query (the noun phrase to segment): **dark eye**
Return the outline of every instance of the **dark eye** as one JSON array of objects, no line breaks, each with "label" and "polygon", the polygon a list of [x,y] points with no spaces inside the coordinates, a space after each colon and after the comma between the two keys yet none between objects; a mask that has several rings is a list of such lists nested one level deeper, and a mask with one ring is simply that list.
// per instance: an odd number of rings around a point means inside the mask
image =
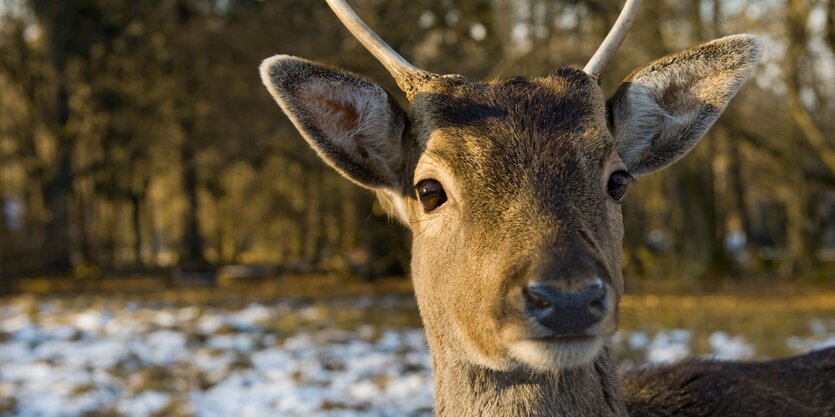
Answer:
[{"label": "dark eye", "polygon": [[447,201],[447,197],[443,187],[436,179],[426,179],[419,182],[415,187],[417,194],[426,213],[434,210],[442,205]]},{"label": "dark eye", "polygon": [[607,183],[607,192],[612,198],[618,202],[621,202],[627,191],[628,185],[632,178],[630,174],[623,170],[612,172]]}]

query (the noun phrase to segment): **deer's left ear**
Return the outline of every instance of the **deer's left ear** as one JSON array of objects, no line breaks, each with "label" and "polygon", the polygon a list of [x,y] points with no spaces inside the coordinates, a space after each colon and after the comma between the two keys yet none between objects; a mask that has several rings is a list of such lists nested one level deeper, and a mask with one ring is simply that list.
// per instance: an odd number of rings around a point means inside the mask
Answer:
[{"label": "deer's left ear", "polygon": [[632,73],[607,102],[607,106],[619,155],[633,175],[644,175],[667,166],[681,158],[694,147],[712,125],[751,73],[762,54],[762,43],[757,37],[750,35],[735,35],[719,39],[660,59]]}]

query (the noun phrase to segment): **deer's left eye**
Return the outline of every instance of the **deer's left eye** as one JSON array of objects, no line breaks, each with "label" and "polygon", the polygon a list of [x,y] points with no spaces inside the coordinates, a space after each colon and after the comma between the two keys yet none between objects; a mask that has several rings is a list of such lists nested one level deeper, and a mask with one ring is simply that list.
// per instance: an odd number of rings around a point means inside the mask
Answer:
[{"label": "deer's left eye", "polygon": [[436,179],[427,179],[419,182],[415,187],[419,199],[426,213],[430,212],[441,206],[448,200],[443,186]]},{"label": "deer's left eye", "polygon": [[626,171],[620,170],[612,173],[609,178],[607,184],[607,192],[616,202],[621,202],[626,194],[629,182],[634,178]]}]

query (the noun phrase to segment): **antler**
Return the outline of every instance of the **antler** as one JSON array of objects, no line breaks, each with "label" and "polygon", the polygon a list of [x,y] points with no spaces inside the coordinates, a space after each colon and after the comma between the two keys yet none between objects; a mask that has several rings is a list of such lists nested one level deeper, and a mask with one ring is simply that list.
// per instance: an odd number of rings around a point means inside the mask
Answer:
[{"label": "antler", "polygon": [[385,66],[410,101],[415,95],[420,84],[438,75],[420,69],[412,65],[387,44],[363,22],[349,5],[344,0],[325,0],[340,20],[359,42],[374,55],[377,60]]},{"label": "antler", "polygon": [[584,68],[584,72],[595,77],[599,77],[608,62],[624,39],[636,15],[642,0],[626,0],[624,7],[614,25],[598,49],[589,61]]}]

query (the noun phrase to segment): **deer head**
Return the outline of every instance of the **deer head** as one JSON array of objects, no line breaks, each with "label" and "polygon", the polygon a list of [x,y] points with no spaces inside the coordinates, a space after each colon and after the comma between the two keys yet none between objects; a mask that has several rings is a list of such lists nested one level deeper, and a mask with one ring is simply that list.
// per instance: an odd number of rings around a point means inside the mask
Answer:
[{"label": "deer head", "polygon": [[623,231],[621,205],[632,177],[648,174],[675,162],[695,146],[748,77],[761,54],[761,43],[752,35],[730,36],[663,58],[633,72],[607,101],[597,79],[637,10],[637,1],[630,0],[612,32],[585,69],[560,68],[545,76],[489,82],[472,81],[458,75],[437,75],[415,68],[380,40],[343,1],[327,0],[345,25],[389,70],[411,103],[406,110],[376,83],[348,72],[282,54],[265,60],[261,67],[262,79],[274,98],[320,157],[347,178],[376,192],[383,206],[412,231],[412,274],[418,301],[434,360],[476,365],[499,373],[521,369],[550,370],[576,368],[592,362],[617,326],[618,303],[622,294],[621,251]]}]

